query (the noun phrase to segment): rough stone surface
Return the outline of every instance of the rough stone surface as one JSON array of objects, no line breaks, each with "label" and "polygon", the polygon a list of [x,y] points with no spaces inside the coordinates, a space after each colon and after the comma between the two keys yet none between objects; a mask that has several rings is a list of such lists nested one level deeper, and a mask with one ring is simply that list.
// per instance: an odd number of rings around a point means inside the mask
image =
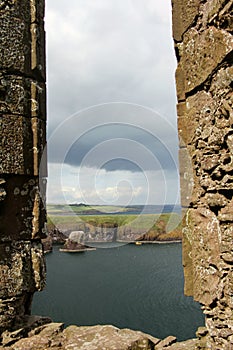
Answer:
[{"label": "rough stone surface", "polygon": [[2,71],[0,75],[0,114],[8,115],[18,115],[28,117],[28,116],[42,118],[40,119],[45,119],[46,114],[45,107],[46,103],[45,91],[43,87],[43,83],[37,81],[30,78],[15,75],[11,74],[7,74],[6,72]]},{"label": "rough stone surface", "polygon": [[[45,238],[46,237],[45,218],[46,215],[42,198],[43,193],[38,181],[37,177],[19,176],[15,175],[5,177],[6,181],[2,186],[3,191],[5,191],[4,199],[0,203],[1,207],[0,216],[0,244],[6,242],[21,240],[25,240]],[[9,220],[9,216],[14,219]]]},{"label": "rough stone surface", "polygon": [[206,329],[197,334],[200,339],[198,349],[229,350],[233,348],[232,302],[233,296],[232,274],[233,270],[233,149],[233,55],[232,18],[233,1],[217,0],[197,1],[173,0],[173,32],[178,63],[176,78],[178,103],[177,107],[179,136],[180,140],[180,177],[182,206],[185,213],[183,233],[183,260],[185,280],[185,293],[201,303],[203,311],[206,316]]},{"label": "rough stone surface", "polygon": [[65,329],[63,323],[53,323],[44,324],[49,320],[37,318],[23,328],[13,332],[7,332],[3,333],[3,338],[4,348],[0,349],[13,350],[44,350],[48,349],[81,350],[164,350],[192,350],[197,349],[197,340],[194,339],[176,344],[176,338],[171,336],[161,340],[139,331],[135,331],[128,329],[120,329],[109,325],[85,327],[70,326]]},{"label": "rough stone surface", "polygon": [[46,106],[44,23],[44,0],[2,0],[0,4],[0,24],[1,28],[0,45],[0,165],[0,332],[18,327],[25,317],[30,314],[32,297],[34,292],[42,289],[45,283],[45,265],[41,240],[45,235],[45,221],[46,217],[44,208],[45,184],[41,177],[46,176],[46,166],[41,166],[42,159],[46,142]]},{"label": "rough stone surface", "polygon": [[17,0],[12,2],[9,6],[6,1],[2,1],[5,3],[0,10],[1,12],[0,21],[1,31],[0,44],[1,48],[0,55],[0,69],[9,72],[13,72],[17,71],[24,75],[25,74],[36,78],[36,80],[42,80],[45,78],[45,44],[43,27],[44,27],[43,19],[44,13],[44,0],[25,0],[21,1]]},{"label": "rough stone surface", "polygon": [[6,174],[35,175],[39,175],[40,167],[40,161],[45,147],[46,131],[46,127],[45,122],[37,118],[32,118],[30,119],[26,117],[11,115],[0,115],[0,126],[2,133],[0,148],[0,172]]}]

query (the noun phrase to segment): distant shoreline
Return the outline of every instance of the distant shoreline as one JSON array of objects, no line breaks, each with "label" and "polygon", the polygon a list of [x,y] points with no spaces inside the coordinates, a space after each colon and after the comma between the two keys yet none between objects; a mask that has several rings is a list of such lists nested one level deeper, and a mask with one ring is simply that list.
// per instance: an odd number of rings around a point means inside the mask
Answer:
[{"label": "distant shoreline", "polygon": [[[165,240],[161,241],[163,240],[146,241],[134,241],[126,242],[126,243],[139,245],[142,244],[167,244],[182,243],[182,239],[178,239],[180,240]],[[125,241],[120,241],[118,240],[117,242],[123,243]]]},{"label": "distant shoreline", "polygon": [[132,241],[116,240],[115,242],[109,241],[108,242],[104,241],[88,241],[84,243],[86,244],[99,244],[118,243],[133,244],[137,245],[150,244],[169,244],[182,243],[182,239],[178,239],[180,240],[164,240],[144,241]]},{"label": "distant shoreline", "polygon": [[74,250],[70,249],[60,248],[59,251],[62,252],[75,253],[79,253],[87,251],[93,251],[97,249],[95,248],[91,248],[87,247],[89,248],[77,249],[72,249]]}]

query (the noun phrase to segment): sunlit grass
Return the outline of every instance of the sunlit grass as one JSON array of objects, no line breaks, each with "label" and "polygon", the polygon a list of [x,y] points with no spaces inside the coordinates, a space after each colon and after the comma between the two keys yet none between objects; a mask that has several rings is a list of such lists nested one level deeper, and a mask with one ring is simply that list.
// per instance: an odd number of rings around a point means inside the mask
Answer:
[{"label": "sunlit grass", "polygon": [[48,228],[55,226],[62,231],[73,230],[84,230],[89,225],[96,228],[101,227],[112,227],[117,226],[120,233],[124,229],[130,229],[132,233],[144,235],[144,240],[150,240],[159,239],[164,240],[177,239],[181,239],[181,216],[176,213],[152,214],[145,214],[135,215],[131,214],[117,215],[82,215],[73,213],[75,215],[48,215]]}]

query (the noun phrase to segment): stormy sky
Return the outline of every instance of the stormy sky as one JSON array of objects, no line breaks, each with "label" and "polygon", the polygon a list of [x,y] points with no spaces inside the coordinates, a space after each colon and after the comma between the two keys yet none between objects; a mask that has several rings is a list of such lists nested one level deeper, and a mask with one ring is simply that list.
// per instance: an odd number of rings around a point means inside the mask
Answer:
[{"label": "stormy sky", "polygon": [[48,152],[49,158],[48,203],[66,203],[117,204],[121,205],[179,203],[179,196],[177,155],[178,145],[176,127],[176,102],[174,77],[176,64],[172,40],[171,17],[171,0],[69,0],[47,0],[46,5],[48,115]]}]

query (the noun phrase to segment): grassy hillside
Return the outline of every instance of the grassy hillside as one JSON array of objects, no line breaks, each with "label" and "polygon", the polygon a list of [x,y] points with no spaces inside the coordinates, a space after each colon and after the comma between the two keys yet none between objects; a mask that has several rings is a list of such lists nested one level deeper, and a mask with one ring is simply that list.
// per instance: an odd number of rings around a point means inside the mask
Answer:
[{"label": "grassy hillside", "polygon": [[131,236],[135,235],[135,239],[154,241],[152,240],[168,240],[181,239],[181,216],[176,213],[156,214],[130,215],[126,214],[120,215],[81,215],[77,213],[73,215],[61,215],[63,212],[63,208],[55,213],[52,209],[52,214],[49,214],[48,219],[48,228],[51,229],[54,225],[60,230],[65,232],[75,230],[87,230],[94,231],[104,227],[107,228],[117,226],[118,228],[118,239],[127,239],[124,237],[131,235]]}]

